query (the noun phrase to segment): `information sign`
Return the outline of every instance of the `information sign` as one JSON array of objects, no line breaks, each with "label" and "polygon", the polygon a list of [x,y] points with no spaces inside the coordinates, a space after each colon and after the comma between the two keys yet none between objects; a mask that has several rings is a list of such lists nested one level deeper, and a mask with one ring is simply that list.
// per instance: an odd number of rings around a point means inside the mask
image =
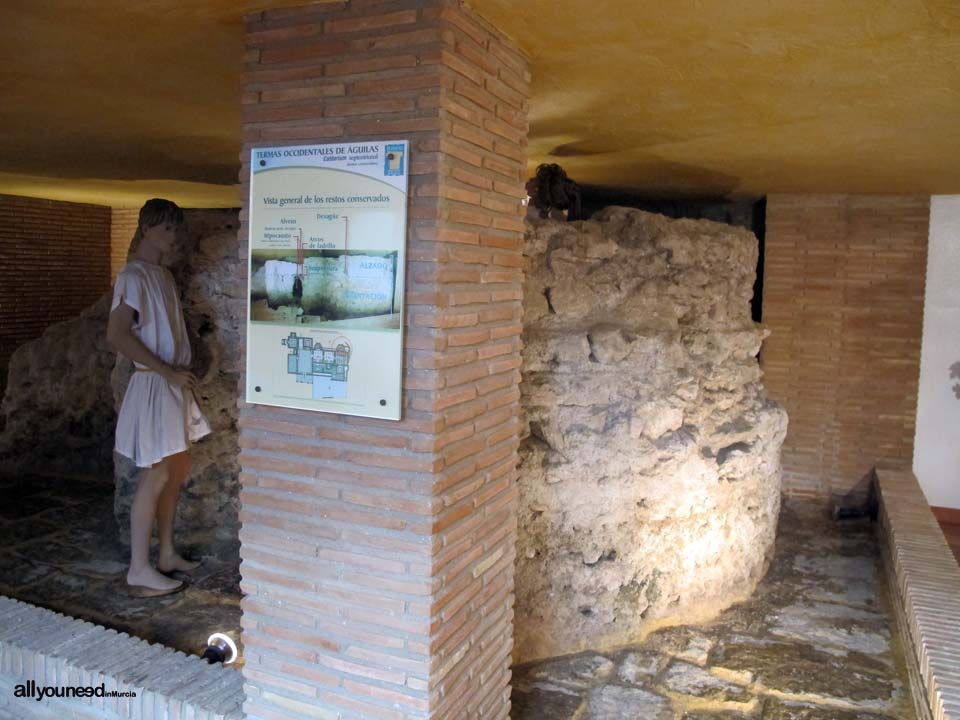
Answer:
[{"label": "information sign", "polygon": [[366,142],[252,149],[251,158],[246,398],[248,402],[397,420],[401,417],[402,331],[407,195],[408,142]]}]

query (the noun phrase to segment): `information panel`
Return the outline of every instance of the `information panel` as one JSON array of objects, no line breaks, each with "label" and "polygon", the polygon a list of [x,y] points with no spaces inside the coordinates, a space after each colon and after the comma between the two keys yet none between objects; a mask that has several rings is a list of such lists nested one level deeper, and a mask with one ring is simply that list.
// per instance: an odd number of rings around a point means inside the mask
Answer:
[{"label": "information panel", "polygon": [[405,258],[408,146],[406,140],[252,149],[251,162],[246,396],[247,402],[397,420],[401,417],[402,311]]}]

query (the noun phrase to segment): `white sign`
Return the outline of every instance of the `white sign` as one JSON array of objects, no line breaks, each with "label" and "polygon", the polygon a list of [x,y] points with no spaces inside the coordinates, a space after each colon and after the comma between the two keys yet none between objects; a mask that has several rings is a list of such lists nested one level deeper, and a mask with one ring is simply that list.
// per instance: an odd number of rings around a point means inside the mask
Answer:
[{"label": "white sign", "polygon": [[401,418],[402,312],[406,225],[408,142],[394,141],[252,149],[251,169],[246,398],[248,402],[397,420]]}]

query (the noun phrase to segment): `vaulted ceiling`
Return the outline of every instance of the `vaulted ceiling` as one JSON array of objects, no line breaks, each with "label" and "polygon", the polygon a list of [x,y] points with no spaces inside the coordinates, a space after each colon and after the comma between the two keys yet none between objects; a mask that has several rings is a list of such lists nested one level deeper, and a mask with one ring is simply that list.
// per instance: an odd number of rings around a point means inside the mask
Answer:
[{"label": "vaulted ceiling", "polygon": [[[755,196],[771,192],[960,193],[960,2],[953,0],[743,0],[734,3],[715,0],[473,0],[475,10],[518,42],[531,58],[530,166],[557,161],[580,183],[631,188],[645,193],[714,196]],[[265,0],[5,0],[0,13],[0,192],[120,205],[137,205],[146,196],[163,194],[191,206],[231,206],[239,204],[240,76],[244,12],[301,3]]]}]

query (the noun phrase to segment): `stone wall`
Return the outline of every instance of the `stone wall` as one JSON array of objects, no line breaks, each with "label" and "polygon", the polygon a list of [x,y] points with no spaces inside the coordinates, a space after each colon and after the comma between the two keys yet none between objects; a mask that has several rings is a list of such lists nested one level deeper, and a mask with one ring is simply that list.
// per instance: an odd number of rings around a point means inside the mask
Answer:
[{"label": "stone wall", "polygon": [[102,481],[112,474],[112,447],[116,421],[110,385],[110,374],[116,358],[106,344],[106,327],[111,300],[109,291],[75,317],[52,325],[38,338],[20,345],[10,359],[7,387],[2,406],[4,425],[0,438],[0,470],[15,475],[29,473],[47,474]]},{"label": "stone wall", "polygon": [[[184,540],[209,540],[236,541],[239,525],[239,479],[237,411],[238,364],[245,332],[243,321],[246,282],[240,257],[238,212],[234,210],[185,210],[185,228],[167,262],[178,286],[193,353],[193,371],[200,381],[196,394],[213,432],[193,447],[190,479],[182,492],[176,520],[176,530]],[[115,510],[122,542],[129,542],[129,508],[136,485],[134,481],[137,470],[131,461],[115,453]],[[132,372],[132,362],[119,356],[111,377],[114,407],[118,410]]]},{"label": "stone wall", "polygon": [[533,220],[527,234],[528,273],[524,312],[524,355],[522,393],[526,433],[521,449],[519,538],[517,552],[516,660],[521,661],[634,641],[661,623],[700,620],[748,596],[765,573],[772,551],[780,501],[780,449],[786,430],[786,412],[766,397],[756,356],[766,333],[750,319],[750,300],[757,258],[757,239],[748,231],[709,221],[675,220],[637,210],[611,207],[578,224]]},{"label": "stone wall", "polygon": [[[128,521],[135,469],[127,459],[112,453],[117,411],[133,368],[127,359],[117,358],[106,345],[106,328],[113,291],[109,291],[77,317],[51,326],[40,338],[22,345],[11,359],[8,389],[2,407],[6,427],[0,436],[0,466],[5,472],[50,474],[105,481],[115,474],[115,506],[122,542],[128,542]],[[245,280],[239,255],[237,210],[186,210],[186,228],[170,258],[170,267],[178,284],[193,348],[195,374],[202,380],[197,394],[214,432],[194,448],[192,472],[178,511],[177,524],[180,533],[195,539],[214,537],[237,542],[239,482],[236,394],[244,329],[242,320]]]}]

